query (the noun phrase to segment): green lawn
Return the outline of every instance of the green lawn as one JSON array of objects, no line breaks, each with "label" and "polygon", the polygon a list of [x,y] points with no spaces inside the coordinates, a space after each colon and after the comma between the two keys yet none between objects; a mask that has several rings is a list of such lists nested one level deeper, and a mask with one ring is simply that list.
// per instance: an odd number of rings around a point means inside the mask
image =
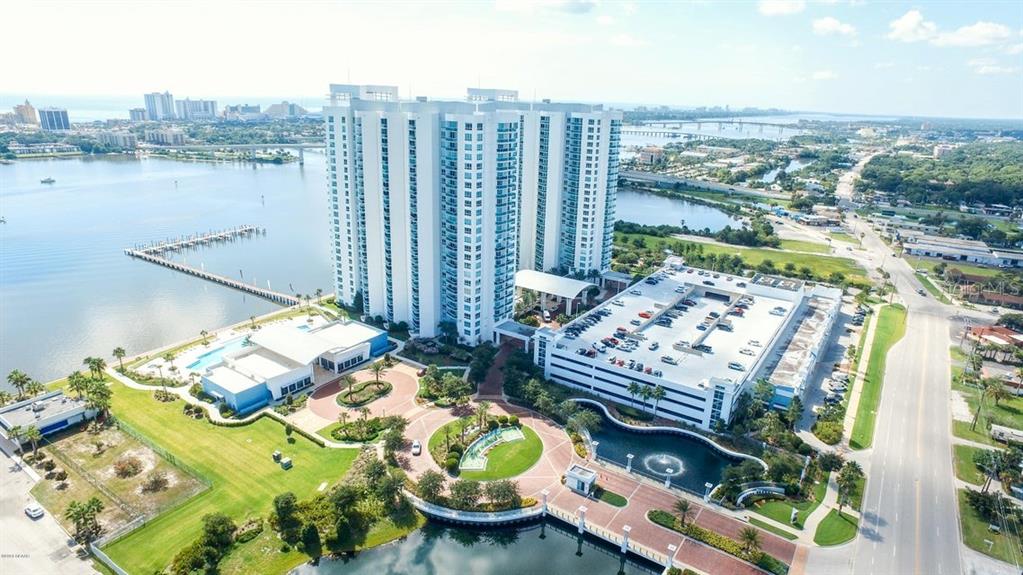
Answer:
[{"label": "green lawn", "polygon": [[667,238],[662,238],[641,234],[628,234],[615,232],[615,244],[625,241],[630,243],[635,237],[643,237],[648,247],[661,246],[665,243],[681,242],[685,244],[701,245],[705,254],[741,255],[748,267],[755,267],[765,260],[771,260],[777,269],[781,269],[788,263],[793,263],[797,269],[806,266],[825,277],[835,272],[843,273],[848,279],[867,284],[866,271],[852,259],[839,257],[787,252],[782,250],[759,248],[750,248],[712,244]]},{"label": "green lawn", "polygon": [[832,509],[818,527],[814,537],[814,541],[817,545],[824,546],[829,546],[838,545],[850,541],[855,537],[858,527],[858,519],[851,515],[844,513],[839,514],[838,510]]},{"label": "green lawn", "polygon": [[[752,508],[753,511],[782,524],[791,526],[796,529],[802,529],[806,518],[817,508],[824,497],[827,489],[827,480],[823,479],[814,486],[814,500],[793,501],[788,499],[766,499],[756,502]],[[797,518],[794,526],[790,521],[792,509],[797,509]]]},{"label": "green lawn", "polygon": [[854,449],[863,449],[872,445],[877,410],[879,406],[882,392],[887,356],[891,347],[903,337],[906,327],[906,308],[898,304],[882,307],[878,314],[873,343],[864,379],[861,383],[861,393],[849,444]]},{"label": "green lawn", "polygon": [[780,245],[780,249],[788,251],[794,251],[807,252],[821,254],[829,254],[831,250],[829,245],[820,243],[797,240],[781,240]]},{"label": "green lawn", "polygon": [[966,361],[968,357],[966,353],[960,349],[959,345],[950,346],[950,357],[953,362],[961,363]]},{"label": "green lawn", "polygon": [[[205,421],[186,418],[181,413],[182,402],[162,403],[152,400],[151,393],[132,390],[118,384],[113,386],[113,410],[116,415],[210,480],[213,486],[203,493],[160,515],[145,526],[104,549],[123,568],[133,573],[150,573],[164,569],[178,550],[191,543],[199,533],[202,515],[219,511],[227,514],[240,523],[247,517],[265,515],[270,510],[273,496],[291,490],[301,499],[314,494],[322,483],[332,484],[344,474],[357,454],[356,450],[322,448],[295,433],[295,443],[287,443],[282,424],[265,417],[241,427],[217,427]],[[270,456],[276,449],[294,461],[294,468],[284,471]]]},{"label": "green lawn", "polygon": [[955,420],[953,422],[953,433],[956,437],[994,446],[999,445],[996,441],[990,438],[986,432],[986,430],[979,422],[975,430],[971,428],[971,422]]},{"label": "green lawn", "polygon": [[749,521],[752,525],[790,540],[794,540],[798,538],[798,535],[792,533],[786,530],[779,528],[772,524],[753,517],[750,517]]},{"label": "green lawn", "polygon": [[487,469],[480,471],[461,471],[459,477],[463,479],[485,481],[511,478],[521,474],[531,468],[539,459],[543,450],[543,445],[536,432],[526,426],[521,426],[525,439],[508,443],[503,443],[496,446],[487,453]]},{"label": "green lawn", "polygon": [[984,482],[984,475],[980,469],[974,464],[974,455],[982,451],[987,451],[976,447],[964,445],[953,445],[954,457],[954,464],[956,477],[963,481],[979,486]]},{"label": "green lawn", "polygon": [[915,270],[923,269],[928,271],[928,273],[934,273],[934,269],[938,264],[945,263],[948,268],[954,268],[959,270],[965,274],[992,277],[996,275],[1001,271],[997,268],[983,267],[971,264],[960,262],[949,262],[939,259],[905,255],[904,258]]},{"label": "green lawn", "polygon": [[[984,407],[977,421],[976,430],[970,430],[971,422],[953,421],[953,433],[958,437],[992,445],[999,445],[995,441],[989,438],[988,433],[991,423],[1019,429],[1023,428],[1023,397],[1012,395],[1009,398],[999,401],[997,405],[990,399],[986,399]],[[960,393],[970,407],[971,414],[975,414],[978,408],[981,391],[976,388],[957,383],[954,378],[952,388]],[[953,374],[958,366],[953,366]]]},{"label": "green lawn", "polygon": [[862,244],[860,240],[852,235],[845,232],[829,232],[830,237],[835,240],[850,243],[858,246],[858,245]]},{"label": "green lawn", "polygon": [[[970,548],[1000,560],[1011,563],[1018,560],[1021,541],[1019,537],[1005,532],[995,533],[988,528],[989,523],[980,517],[966,499],[966,490],[958,490],[958,497],[961,529],[964,542]],[[992,545],[989,551],[986,541],[991,541]]]},{"label": "green lawn", "polygon": [[916,276],[926,290],[928,292],[936,299],[942,303],[947,304],[951,303],[949,299],[936,287],[929,277],[916,272]]},{"label": "green lawn", "polygon": [[619,494],[602,488],[598,486],[595,494],[599,500],[616,507],[625,507],[628,501],[625,497]]}]

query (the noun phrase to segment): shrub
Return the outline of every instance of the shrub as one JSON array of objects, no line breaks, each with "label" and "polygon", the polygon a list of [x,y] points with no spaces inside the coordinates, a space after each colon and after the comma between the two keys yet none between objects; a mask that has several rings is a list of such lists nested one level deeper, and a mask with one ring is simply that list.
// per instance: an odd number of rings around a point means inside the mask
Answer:
[{"label": "shrub", "polygon": [[510,415],[509,417],[508,415],[508,422],[511,426],[515,426],[515,427],[519,426],[519,420],[518,416],[514,415]]},{"label": "shrub", "polygon": [[68,476],[67,472],[65,470],[61,469],[62,470],[57,470],[54,474],[54,479],[57,481],[61,481],[61,482],[66,480]]},{"label": "shrub", "polygon": [[142,471],[142,462],[138,457],[127,455],[117,460],[114,464],[114,470],[116,475],[121,478],[133,477]]},{"label": "shrub", "polygon": [[445,467],[449,472],[454,473],[458,468],[459,462],[459,458],[455,457],[449,457],[445,462]]},{"label": "shrub", "polygon": [[829,445],[834,445],[840,442],[843,434],[843,423],[840,421],[819,421],[814,425],[813,434],[823,442]]},{"label": "shrub", "polygon": [[52,460],[45,460],[40,466],[43,470],[48,471],[52,471],[56,466],[55,462]]},{"label": "shrub", "polygon": [[499,416],[498,417],[498,422],[502,427],[508,425],[509,418],[505,415],[501,415]]},{"label": "shrub", "polygon": [[487,425],[490,430],[494,430],[498,428],[499,426],[498,422],[492,419],[487,421]]},{"label": "shrub", "polygon": [[161,471],[155,471],[148,476],[142,485],[143,492],[154,492],[161,491],[167,488],[169,484],[169,481],[165,473]]},{"label": "shrub", "polygon": [[189,390],[189,394],[194,397],[199,398],[203,392],[202,384],[195,383],[190,386]]},{"label": "shrub", "polygon": [[243,525],[239,530],[236,536],[236,542],[241,543],[245,543],[257,537],[263,530],[263,523],[261,519],[255,519]]},{"label": "shrub", "polygon": [[464,452],[464,448],[459,442],[455,442],[450,445],[448,452],[450,454],[455,454],[461,456]]},{"label": "shrub", "polygon": [[291,548],[289,544],[285,543],[283,543],[280,548],[280,552],[285,553],[290,552]]}]

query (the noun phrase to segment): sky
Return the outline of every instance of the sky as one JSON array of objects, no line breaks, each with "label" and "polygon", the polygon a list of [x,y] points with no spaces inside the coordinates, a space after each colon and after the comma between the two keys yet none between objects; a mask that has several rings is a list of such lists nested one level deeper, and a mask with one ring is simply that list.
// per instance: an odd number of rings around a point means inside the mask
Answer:
[{"label": "sky", "polygon": [[111,1],[49,2],[11,2],[4,10],[3,41],[23,55],[6,57],[0,81],[5,102],[21,94],[47,94],[46,104],[58,105],[57,95],[129,97],[152,91],[170,90],[177,97],[221,99],[221,105],[251,98],[298,97],[317,99],[327,93],[330,82],[399,85],[402,96],[463,97],[466,86],[516,88],[522,97],[606,103],[688,106],[776,107],[791,110],[866,114],[1023,119],[1023,1],[875,2],[861,0],[805,1],[660,2],[588,0],[506,0],[466,2],[357,2]]}]

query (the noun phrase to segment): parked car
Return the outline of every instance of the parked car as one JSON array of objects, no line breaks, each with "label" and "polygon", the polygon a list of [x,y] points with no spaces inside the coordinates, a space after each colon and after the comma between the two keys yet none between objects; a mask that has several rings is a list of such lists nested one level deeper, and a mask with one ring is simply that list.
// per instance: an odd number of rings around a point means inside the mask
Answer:
[{"label": "parked car", "polygon": [[44,514],[44,510],[40,504],[33,502],[24,507],[24,511],[27,516],[33,519],[41,518]]},{"label": "parked car", "polygon": [[633,289],[634,290],[630,290],[629,292],[631,295],[638,296],[642,294],[643,293],[639,290]]},{"label": "parked car", "polygon": [[728,365],[729,368],[735,370],[741,371],[745,369],[745,368],[741,363],[737,362],[729,362]]},{"label": "parked car", "polygon": [[656,351],[659,347],[659,342],[655,341],[649,345],[648,349],[651,351]]},{"label": "parked car", "polygon": [[551,320],[551,316],[549,311],[548,310],[544,310],[542,316],[543,314],[543,321],[546,322],[550,322]]},{"label": "parked car", "polygon": [[661,357],[661,361],[668,364],[673,365],[677,365],[677,361],[674,357],[665,355]]}]

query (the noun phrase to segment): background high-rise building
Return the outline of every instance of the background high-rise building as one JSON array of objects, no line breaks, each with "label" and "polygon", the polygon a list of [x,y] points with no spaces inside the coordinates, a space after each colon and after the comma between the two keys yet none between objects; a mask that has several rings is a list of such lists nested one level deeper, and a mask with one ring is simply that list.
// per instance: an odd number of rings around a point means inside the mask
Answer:
[{"label": "background high-rise building", "polygon": [[364,312],[394,322],[408,322],[410,331],[427,337],[438,334],[441,322],[452,324],[461,340],[470,343],[491,339],[495,325],[513,316],[514,273],[522,268],[583,272],[607,270],[609,263],[621,114],[586,105],[518,102],[514,90],[470,90],[469,101],[399,101],[397,87],[331,85],[331,103],[324,109],[328,149],[328,175],[337,297],[343,302],[363,306]]},{"label": "background high-rise building", "polygon": [[155,121],[173,120],[176,116],[175,105],[173,95],[168,92],[161,93],[160,92],[149,93],[144,95],[146,114],[148,120]]},{"label": "background high-rise building", "polygon": [[33,125],[38,125],[40,124],[36,110],[27,99],[24,104],[16,105],[13,107],[15,118],[18,123]]},{"label": "background high-rise building", "polygon": [[67,110],[62,108],[54,108],[43,108],[39,110],[40,125],[43,130],[58,131],[70,130],[71,128],[68,116]]},{"label": "background high-rise building", "polygon": [[193,100],[186,98],[187,99],[175,101],[176,119],[191,121],[211,121],[217,119],[217,106],[216,101],[210,100]]},{"label": "background high-rise building", "polygon": [[143,122],[147,120],[147,114],[145,108],[133,108],[129,110],[129,120],[132,122]]}]

